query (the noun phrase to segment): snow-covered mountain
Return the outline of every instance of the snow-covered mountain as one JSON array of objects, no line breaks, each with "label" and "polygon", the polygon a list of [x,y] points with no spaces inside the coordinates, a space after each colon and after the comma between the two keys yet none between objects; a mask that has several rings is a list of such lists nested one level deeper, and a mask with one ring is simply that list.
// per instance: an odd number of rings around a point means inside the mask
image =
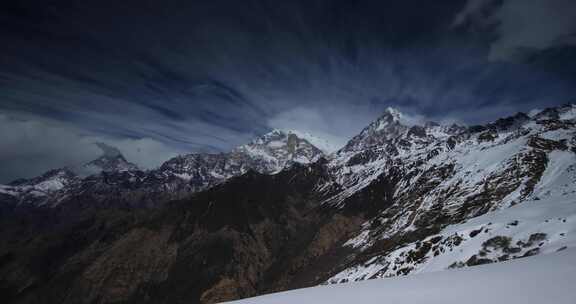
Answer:
[{"label": "snow-covered mountain", "polygon": [[[551,252],[576,245],[576,124],[573,104],[546,110],[532,118],[522,113],[487,125],[465,128],[454,126],[448,128],[435,125],[409,128],[401,125],[390,112],[368,127],[337,155],[329,165],[338,177],[333,181],[341,190],[330,196],[324,203],[345,209],[348,204],[362,203],[364,210],[374,212],[355,236],[346,241],[343,245],[359,250],[349,257],[350,262],[326,281],[331,283],[430,271],[495,262],[545,252]],[[377,131],[390,128],[382,137]],[[334,189],[335,185],[322,185],[321,189],[327,188]]]},{"label": "snow-covered mountain", "polygon": [[34,205],[43,205],[48,201],[57,198],[59,192],[66,188],[72,187],[79,182],[78,176],[70,170],[65,168],[61,168],[48,171],[42,175],[31,179],[21,179],[14,181],[8,185],[0,185],[0,202],[5,201],[14,204],[24,203]]},{"label": "snow-covered mountain", "polygon": [[92,173],[107,172],[116,172],[131,171],[135,171],[139,170],[138,166],[132,163],[127,161],[120,151],[116,148],[103,143],[95,143],[104,153],[98,158],[83,165],[79,170]]},{"label": "snow-covered mountain", "polygon": [[342,147],[337,144],[333,138],[325,138],[314,135],[308,132],[291,129],[288,130],[280,131],[289,134],[295,134],[299,138],[304,139],[314,146],[320,150],[326,155],[328,155],[340,149]]},{"label": "snow-covered mountain", "polygon": [[[52,291],[66,285],[67,303],[99,301],[182,302],[213,303],[293,288],[406,275],[467,267],[568,250],[576,246],[576,105],[567,105],[548,109],[530,116],[521,113],[480,126],[443,125],[431,122],[420,125],[406,125],[399,111],[391,108],[338,151],[327,155],[313,145],[312,139],[297,132],[276,130],[227,153],[183,155],[169,160],[155,170],[112,170],[65,182],[66,173],[48,175],[62,181],[42,204],[57,208],[25,208],[1,206],[0,223],[0,256],[15,256],[0,266],[0,275],[7,278],[7,290],[12,290],[19,296],[52,297],[50,302],[62,302]],[[0,187],[0,199],[10,202],[17,187],[35,187],[47,179]],[[54,260],[52,268],[31,266],[37,260]],[[68,254],[59,259],[53,259],[54,248],[63,248]],[[49,289],[27,289],[32,283]],[[72,245],[63,240],[82,240]]]},{"label": "snow-covered mountain", "polygon": [[[247,158],[251,160],[256,171],[264,173],[274,173],[279,171],[294,163],[305,164],[313,163],[324,155],[321,150],[309,142],[306,138],[298,136],[294,131],[284,131],[276,129],[258,138],[250,143],[237,147],[231,151],[232,158]],[[309,135],[308,138],[313,138]]]},{"label": "snow-covered mountain", "polygon": [[102,155],[95,159],[82,165],[77,166],[60,168],[51,170],[37,177],[26,179],[21,179],[11,182],[8,186],[18,187],[39,191],[38,194],[54,192],[70,186],[80,181],[83,176],[93,174],[97,174],[101,172],[113,172],[138,171],[139,169],[135,164],[128,162],[117,148],[101,143],[95,143],[102,151]]},{"label": "snow-covered mountain", "polygon": [[166,162],[153,174],[167,176],[175,176],[188,182],[194,192],[206,189],[222,182],[232,177],[243,174],[250,170],[265,174],[274,174],[296,163],[301,164],[310,164],[324,156],[323,152],[305,139],[300,137],[293,132],[289,131],[274,130],[246,144],[234,148],[231,152],[216,154],[190,154],[176,157]]},{"label": "snow-covered mountain", "polygon": [[59,190],[72,183],[76,180],[77,176],[71,171],[65,168],[57,169],[51,170],[47,172],[40,176],[30,179],[22,179],[14,181],[9,186],[20,187],[28,187],[33,188],[37,191],[48,192],[55,191]]},{"label": "snow-covered mountain", "polygon": [[[310,164],[325,156],[323,152],[305,139],[300,137],[293,131],[274,130],[248,143],[240,146],[227,153],[210,154],[199,153],[177,156],[165,162],[157,169],[142,171],[135,165],[127,161],[118,149],[102,143],[96,144],[104,153],[98,158],[83,165],[71,168],[57,169],[37,178],[22,181],[11,186],[0,186],[4,197],[20,203],[54,206],[80,194],[85,195],[93,193],[101,200],[120,200],[119,205],[142,206],[148,207],[160,205],[168,200],[177,199],[207,189],[250,170],[265,174],[274,174],[294,164]],[[99,195],[103,192],[109,192],[106,196]],[[132,201],[135,197],[139,201]],[[49,192],[51,196],[45,196]],[[55,172],[60,172],[57,176]]]},{"label": "snow-covered mountain", "polygon": [[117,148],[101,143],[95,143],[102,151],[102,155],[96,159],[79,166],[68,167],[50,170],[40,176],[29,179],[21,179],[14,181],[7,185],[0,185],[0,192],[2,199],[18,204],[25,204],[41,206],[46,205],[53,206],[66,198],[73,189],[82,189],[83,180],[86,176],[103,173],[113,173],[133,171],[139,171],[138,167],[132,163],[128,162]]},{"label": "snow-covered mountain", "polygon": [[393,175],[399,176],[403,173],[399,169],[408,166],[414,166],[415,161],[424,162],[433,157],[441,147],[449,148],[456,143],[459,134],[466,134],[467,128],[456,125],[444,126],[431,122],[421,126],[408,126],[401,123],[402,114],[397,109],[387,108],[383,115],[363,129],[361,133],[351,139],[348,144],[331,156],[328,166],[334,179],[332,184],[322,185],[319,190],[339,188],[333,195],[329,195],[328,202],[333,205],[338,205],[351,196],[385,175],[393,179]]},{"label": "snow-covered mountain", "polygon": [[387,144],[394,139],[407,130],[408,127],[400,123],[402,115],[398,110],[389,107],[385,110],[384,114],[361,131],[361,133],[352,138],[342,150],[341,152],[354,151],[361,151]]}]

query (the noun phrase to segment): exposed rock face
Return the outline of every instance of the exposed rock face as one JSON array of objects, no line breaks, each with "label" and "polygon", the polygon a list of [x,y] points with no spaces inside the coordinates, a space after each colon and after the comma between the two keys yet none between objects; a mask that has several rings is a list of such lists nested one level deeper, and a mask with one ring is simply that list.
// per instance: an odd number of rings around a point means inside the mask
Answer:
[{"label": "exposed rock face", "polygon": [[[142,283],[148,284],[161,282],[167,279],[168,271],[176,259],[178,244],[169,242],[171,227],[167,227],[159,232],[145,228],[134,228],[113,243],[111,247],[96,258],[82,273],[80,282],[75,283],[79,290],[86,289],[81,293],[86,302],[118,302],[127,301]],[[84,256],[73,256],[72,260],[76,259],[83,260]]]},{"label": "exposed rock face", "polygon": [[[537,254],[573,244],[563,241],[567,235],[575,232],[572,214],[556,218],[533,218],[532,208],[518,214],[520,220],[508,220],[515,208],[543,202],[565,202],[561,209],[570,211],[576,198],[576,135],[574,106],[565,106],[547,110],[533,117],[520,114],[478,127],[444,126],[432,123],[421,126],[405,126],[398,111],[390,109],[337,152],[326,157],[295,134],[274,132],[226,154],[184,156],[170,160],[157,170],[106,172],[83,179],[66,190],[66,203],[39,206],[31,204],[3,211],[0,221],[0,297],[14,303],[212,303],[292,288],[392,276],[490,263]],[[159,207],[150,209],[136,208],[144,205]]]},{"label": "exposed rock face", "polygon": [[[29,214],[17,214],[3,222],[1,255],[3,262],[0,272],[6,280],[4,297],[20,303],[42,303],[143,302],[154,303],[163,300],[173,303],[210,303],[286,288],[297,270],[306,268],[312,261],[355,228],[342,216],[333,216],[334,210],[321,210],[313,187],[328,177],[322,165],[307,167],[298,165],[271,177],[251,171],[189,199],[173,203],[161,209],[120,210],[116,208],[105,208],[92,211],[68,209],[66,205],[38,210],[42,214],[33,219],[35,225],[51,228],[29,227],[20,223],[19,217],[28,218]],[[56,224],[46,222],[43,218],[57,218],[59,212],[74,213],[69,222]],[[27,227],[31,233],[17,236],[11,232]],[[50,264],[34,264],[50,257]],[[67,292],[61,293],[65,285]]]},{"label": "exposed rock face", "polygon": [[408,128],[400,123],[401,115],[399,112],[389,107],[382,116],[361,131],[361,133],[350,140],[346,146],[341,150],[345,152],[365,150],[374,147],[379,147],[387,144],[399,136],[408,129]]}]

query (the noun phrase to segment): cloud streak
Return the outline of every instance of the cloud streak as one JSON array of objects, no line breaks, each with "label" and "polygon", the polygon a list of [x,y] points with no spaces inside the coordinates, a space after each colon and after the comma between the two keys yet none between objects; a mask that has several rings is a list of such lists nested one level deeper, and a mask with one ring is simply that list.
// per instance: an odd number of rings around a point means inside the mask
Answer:
[{"label": "cloud streak", "polygon": [[[300,129],[340,144],[358,132],[388,106],[393,106],[420,120],[459,121],[471,124],[485,122],[504,115],[565,102],[576,94],[575,78],[518,62],[489,61],[498,43],[507,47],[516,30],[512,20],[504,22],[498,27],[500,43],[453,26],[455,22],[462,25],[477,9],[460,1],[327,1],[323,0],[291,1],[172,1],[160,4],[127,0],[121,5],[104,5],[70,0],[45,8],[36,4],[11,7],[0,16],[0,32],[7,41],[0,50],[0,112],[5,116],[3,123],[17,134],[23,134],[25,127],[18,120],[58,127],[46,127],[55,139],[59,133],[73,143],[69,152],[51,148],[39,138],[40,143],[11,141],[11,151],[52,151],[42,154],[47,160],[52,153],[52,161],[22,169],[22,177],[59,164],[78,162],[92,155],[95,149],[90,141],[102,141],[120,148],[130,160],[146,167],[157,165],[160,159],[176,153],[225,151],[273,128]],[[488,20],[510,20],[510,12],[516,9],[529,16],[535,8],[525,8],[512,0],[492,7]],[[0,157],[2,167],[10,161],[7,155]],[[19,168],[15,167],[7,175],[17,176]]]},{"label": "cloud streak", "polygon": [[496,38],[491,45],[489,58],[493,60],[507,60],[522,56],[527,52],[533,52],[549,48],[567,45],[576,46],[576,2],[569,0],[505,0],[501,1],[487,0],[468,0],[466,7],[455,17],[455,25],[461,25],[469,21],[480,27],[485,28],[493,27],[496,31]]},{"label": "cloud streak", "polygon": [[103,151],[96,145],[101,142],[116,147],[131,161],[143,168],[152,168],[157,166],[167,159],[185,152],[150,138],[142,138],[136,139],[107,137],[53,121],[49,121],[39,118],[18,118],[14,116],[0,113],[0,141],[2,145],[0,152],[0,160],[2,160],[2,169],[0,173],[0,182],[6,183],[17,178],[29,178],[55,168],[79,166],[100,156]]}]

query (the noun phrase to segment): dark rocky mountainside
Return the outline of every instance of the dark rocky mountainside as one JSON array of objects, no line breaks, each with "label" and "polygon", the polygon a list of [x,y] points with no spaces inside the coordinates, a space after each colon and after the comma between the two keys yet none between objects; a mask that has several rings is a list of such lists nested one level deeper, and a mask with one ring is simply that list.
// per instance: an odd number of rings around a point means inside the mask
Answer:
[{"label": "dark rocky mountainside", "polygon": [[213,302],[314,283],[314,279],[303,277],[295,278],[316,259],[358,227],[361,222],[356,215],[338,215],[335,210],[323,208],[314,190],[315,186],[329,178],[324,164],[318,163],[308,167],[298,165],[272,176],[250,171],[189,199],[173,202],[160,209],[129,209],[113,206],[92,208],[89,201],[81,209],[76,205],[62,205],[52,208],[20,209],[2,222],[1,270],[3,298],[22,303],[43,303],[156,302],[182,303]]},{"label": "dark rocky mountainside", "polygon": [[[391,108],[336,153],[325,155],[306,140],[289,133],[276,131],[228,153],[212,155],[190,155],[174,158],[155,170],[106,171],[81,179],[60,170],[44,178],[0,187],[0,297],[11,303],[212,303],[293,288],[472,266],[556,251],[576,244],[576,106],[567,105],[545,110],[532,117],[520,114],[485,125],[468,127],[430,123],[420,126],[407,126],[399,112]],[[56,190],[44,193],[41,201],[27,201],[20,191],[39,191],[37,185],[54,177],[63,184]]]}]

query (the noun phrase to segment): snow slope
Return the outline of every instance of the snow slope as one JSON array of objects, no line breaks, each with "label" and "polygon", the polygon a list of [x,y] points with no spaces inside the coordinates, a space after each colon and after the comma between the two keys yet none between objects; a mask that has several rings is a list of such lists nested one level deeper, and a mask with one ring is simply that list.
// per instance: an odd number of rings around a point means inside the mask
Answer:
[{"label": "snow slope", "polygon": [[464,223],[448,226],[439,233],[399,248],[384,256],[378,256],[364,263],[344,270],[331,278],[327,283],[337,283],[395,276],[409,269],[411,274],[477,265],[480,258],[480,263],[489,263],[539,254],[545,254],[576,247],[576,198],[572,196],[557,196],[544,199],[530,201],[508,208],[491,212],[469,220]]},{"label": "snow slope", "polygon": [[548,303],[563,304],[576,303],[576,290],[573,285],[576,280],[576,249],[568,249],[561,252],[494,264],[463,269],[421,274],[412,276],[371,280],[359,282],[301,289],[251,298],[228,303],[245,304],[329,303],[333,304],[346,303],[408,303],[413,304],[424,303],[461,304],[511,303],[534,304]]}]

